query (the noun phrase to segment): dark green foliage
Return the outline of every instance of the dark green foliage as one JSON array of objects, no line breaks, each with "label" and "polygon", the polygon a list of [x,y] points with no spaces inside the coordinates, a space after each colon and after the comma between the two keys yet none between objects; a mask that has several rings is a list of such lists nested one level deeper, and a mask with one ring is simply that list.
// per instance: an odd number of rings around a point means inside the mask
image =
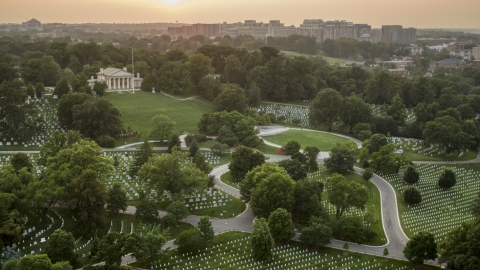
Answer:
[{"label": "dark green foliage", "polygon": [[265,162],[265,158],[263,154],[259,152],[255,152],[251,149],[243,146],[239,146],[232,155],[232,160],[228,167],[231,173],[232,177],[236,182],[240,182],[244,178],[246,173],[255,167],[260,165]]},{"label": "dark green foliage", "polygon": [[127,245],[127,237],[125,234],[121,234],[117,232],[113,231],[102,237],[98,243],[98,251],[93,258],[93,262],[105,262],[105,266],[121,266],[122,257],[126,255],[129,251]]},{"label": "dark green foliage", "polygon": [[413,185],[417,183],[419,179],[419,173],[413,165],[410,165],[406,167],[406,168],[403,175],[403,180],[409,184]]},{"label": "dark green foliage", "polygon": [[353,171],[353,165],[355,164],[356,160],[353,150],[343,147],[334,147],[330,152],[330,157],[324,160],[326,168],[333,172],[339,173],[343,174],[349,171]]},{"label": "dark green foliage", "polygon": [[217,142],[222,143],[226,144],[231,147],[236,146],[239,142],[239,140],[232,131],[231,129],[224,125],[225,126],[222,126],[218,132]]},{"label": "dark green foliage", "polygon": [[258,217],[263,217],[267,218],[274,211],[279,208],[283,208],[290,212],[293,210],[294,204],[295,183],[291,178],[286,171],[282,170],[280,171],[269,175],[258,183],[258,184],[251,192],[250,205],[254,214]]},{"label": "dark green foliage", "polygon": [[181,141],[178,135],[177,134],[173,134],[170,139],[168,143],[168,152],[171,153],[172,153],[172,149],[176,148],[180,148],[181,146]]},{"label": "dark green foliage", "polygon": [[110,101],[104,98],[97,98],[93,99],[89,99],[79,105],[74,106],[72,112],[73,118],[73,128],[80,131],[82,135],[92,138],[96,138],[102,135],[108,135],[112,137],[118,136],[123,128],[123,122],[121,113],[117,107]]},{"label": "dark green foliage", "polygon": [[186,207],[184,202],[178,201],[174,201],[176,202],[172,202],[166,209],[167,212],[172,214],[176,217],[177,221],[180,221],[182,219],[187,217],[189,213],[188,209]]},{"label": "dark green foliage", "polygon": [[405,247],[403,252],[405,257],[412,263],[417,265],[421,265],[427,260],[434,260],[438,257],[437,252],[437,243],[435,242],[435,238],[432,233],[424,232],[419,232],[411,238],[407,243]]},{"label": "dark green foliage", "polygon": [[134,177],[143,165],[144,164],[149,160],[149,158],[153,156],[153,148],[151,144],[147,141],[144,142],[144,143],[140,145],[139,149],[140,150],[135,152],[134,157],[134,161],[129,170],[129,176]]},{"label": "dark green foliage", "polygon": [[268,225],[270,232],[272,236],[275,241],[284,243],[289,241],[295,234],[294,230],[294,226],[291,215],[288,211],[282,208],[278,208],[269,215],[268,220]]},{"label": "dark green foliage", "polygon": [[310,179],[306,179],[297,181],[295,189],[295,204],[293,213],[296,220],[301,223],[304,224],[309,220],[311,216],[316,216],[328,218],[328,215],[325,210],[321,202],[322,193],[324,188],[323,183]]},{"label": "dark green foliage", "polygon": [[385,135],[381,134],[375,134],[370,137],[369,143],[367,147],[368,148],[368,152],[371,154],[379,151],[381,147],[387,145],[388,143],[388,142]]},{"label": "dark green foliage", "polygon": [[210,217],[206,216],[202,216],[199,221],[198,220],[197,226],[199,230],[202,234],[206,240],[208,242],[213,239],[214,235],[213,227],[211,221],[210,222]]},{"label": "dark green foliage", "polygon": [[217,111],[225,111],[229,112],[236,111],[243,113],[248,105],[248,100],[245,93],[245,90],[239,86],[235,84],[228,84],[223,86],[223,90],[217,97],[214,101]]},{"label": "dark green foliage", "polygon": [[257,261],[266,262],[272,260],[273,256],[274,240],[270,232],[269,226],[264,218],[260,218],[255,220],[250,238],[252,249],[252,254],[253,258]]},{"label": "dark green foliage", "polygon": [[450,169],[445,169],[441,174],[439,177],[438,184],[438,186],[444,189],[449,189],[453,187],[456,183],[456,176],[454,172]]},{"label": "dark green foliage", "polygon": [[23,168],[26,168],[28,172],[32,172],[33,165],[32,164],[28,155],[25,153],[18,152],[13,155],[10,161],[10,163],[14,168],[17,173]]},{"label": "dark green foliage", "polygon": [[367,170],[364,170],[361,176],[362,176],[362,177],[366,182],[367,184],[368,182],[373,176],[373,174],[371,170],[369,169],[365,169]]},{"label": "dark green foliage", "polygon": [[247,137],[241,142],[242,144],[242,145],[253,148],[258,148],[262,146],[264,144],[262,139],[256,136],[256,135],[252,135]]},{"label": "dark green foliage", "polygon": [[314,248],[318,248],[325,245],[329,244],[332,237],[332,229],[328,225],[324,219],[318,217],[312,216],[309,220],[308,226],[303,228],[300,237],[300,241],[307,243],[310,246]]},{"label": "dark green foliage", "polygon": [[93,90],[96,94],[98,96],[103,97],[105,92],[106,91],[108,87],[106,83],[104,82],[94,82]]},{"label": "dark green foliage", "polygon": [[304,164],[297,160],[289,159],[291,160],[283,160],[278,163],[278,165],[284,168],[291,177],[293,180],[297,181],[305,178],[307,175],[306,169]]},{"label": "dark green foliage", "polygon": [[121,185],[117,183],[116,183],[110,188],[107,203],[107,211],[114,213],[118,213],[120,210],[125,211],[127,208],[127,196],[126,192],[122,189]]},{"label": "dark green foliage", "polygon": [[479,269],[480,263],[480,248],[478,244],[480,237],[480,219],[464,222],[458,227],[449,232],[444,240],[438,244],[439,262],[447,262],[447,269],[464,270],[468,270]]},{"label": "dark green foliage", "polygon": [[[315,172],[319,170],[317,158],[320,151],[317,147],[313,146],[309,146],[305,147],[304,152],[305,160],[296,158],[305,164],[308,172]],[[294,159],[294,155],[292,155],[292,159]]]},{"label": "dark green foliage", "polygon": [[370,228],[365,226],[360,217],[347,216],[343,216],[333,221],[332,222],[331,227],[333,231],[333,236],[335,239],[339,239],[352,242],[361,243],[370,241],[375,238],[377,234]]},{"label": "dark green foliage", "polygon": [[148,222],[152,221],[159,216],[158,212],[158,208],[157,204],[153,201],[151,201],[147,198],[142,198],[144,199],[141,199],[136,208],[135,216]]},{"label": "dark green foliage", "polygon": [[326,126],[328,131],[332,130],[333,123],[339,120],[341,114],[343,99],[341,95],[335,90],[330,88],[327,88],[320,91],[310,105],[309,112],[309,122],[311,126],[315,127]]},{"label": "dark green foliage", "polygon": [[87,100],[94,99],[91,95],[84,93],[75,93],[71,92],[62,96],[59,101],[58,105],[58,109],[57,113],[60,124],[65,127],[71,129],[73,128],[73,120],[74,122],[73,114],[73,110],[74,106],[83,104]]},{"label": "dark green foliage", "polygon": [[3,248],[7,246],[11,246],[15,243],[21,238],[23,230],[22,228],[26,221],[20,214],[16,207],[18,203],[17,198],[12,194],[0,193],[0,231],[2,232],[0,235],[0,248],[4,249]]},{"label": "dark green foliage", "polygon": [[203,156],[202,152],[198,151],[193,158],[193,162],[197,168],[201,170],[204,173],[208,175],[212,170],[211,166],[209,164],[206,160],[204,154]]},{"label": "dark green foliage", "polygon": [[62,78],[56,84],[53,94],[58,96],[58,98],[60,98],[64,95],[69,93],[70,89],[70,88],[66,79]]},{"label": "dark green foliage", "polygon": [[186,230],[181,233],[175,241],[174,243],[179,246],[177,250],[182,253],[186,253],[193,252],[195,253],[204,248],[206,244],[206,241],[202,234],[197,230],[196,229],[192,229],[190,230]]},{"label": "dark green foliage", "polygon": [[196,140],[193,140],[189,147],[190,157],[194,157],[197,153],[199,149],[198,145]]},{"label": "dark green foliage", "polygon": [[161,220],[161,224],[163,229],[172,228],[178,227],[177,226],[177,221],[176,217],[172,214],[171,213],[167,213]]},{"label": "dark green foliage", "polygon": [[403,197],[404,201],[408,204],[419,204],[422,200],[422,196],[419,190],[412,186],[410,186],[405,189],[403,193]]},{"label": "dark green foliage", "polygon": [[96,143],[103,148],[115,148],[116,140],[112,137],[108,135],[104,135],[97,137],[95,140]]},{"label": "dark green foliage", "polygon": [[45,247],[45,251],[52,262],[53,263],[64,261],[68,261],[73,265],[76,258],[74,253],[75,245],[75,239],[72,234],[72,233],[61,230],[55,230],[50,236]]},{"label": "dark green foliage", "polygon": [[285,153],[288,155],[292,155],[298,152],[299,152],[300,148],[301,148],[300,144],[296,141],[289,141],[285,146]]},{"label": "dark green foliage", "polygon": [[472,214],[478,217],[479,215],[480,217],[480,191],[477,196],[474,200],[472,206]]},{"label": "dark green foliage", "polygon": [[207,136],[203,134],[189,134],[185,137],[185,141],[187,145],[190,145],[194,140],[198,142],[198,143],[205,142],[208,140]]},{"label": "dark green foliage", "polygon": [[172,119],[167,116],[163,115],[157,115],[152,118],[152,124],[153,130],[150,132],[149,137],[154,140],[157,140],[162,142],[172,136],[173,133],[175,128],[176,124]]}]

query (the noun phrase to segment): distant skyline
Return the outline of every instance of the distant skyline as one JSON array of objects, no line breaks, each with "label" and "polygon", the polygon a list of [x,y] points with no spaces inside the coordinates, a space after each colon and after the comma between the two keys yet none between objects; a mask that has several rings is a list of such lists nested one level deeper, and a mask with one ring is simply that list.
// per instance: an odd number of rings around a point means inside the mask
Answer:
[{"label": "distant skyline", "polygon": [[28,19],[35,18],[44,23],[60,22],[65,23],[145,23],[162,22],[201,23],[242,22],[249,19],[265,22],[272,20],[280,20],[288,26],[293,25],[298,26],[305,19],[344,20],[356,23],[367,23],[376,28],[390,24],[399,24],[405,27],[428,28],[465,28],[476,29],[480,28],[480,17],[477,13],[480,9],[480,0],[460,0],[456,1],[438,0],[406,0],[400,1],[378,0],[243,0],[85,0],[78,1],[68,0],[0,0],[0,23],[20,23]]}]

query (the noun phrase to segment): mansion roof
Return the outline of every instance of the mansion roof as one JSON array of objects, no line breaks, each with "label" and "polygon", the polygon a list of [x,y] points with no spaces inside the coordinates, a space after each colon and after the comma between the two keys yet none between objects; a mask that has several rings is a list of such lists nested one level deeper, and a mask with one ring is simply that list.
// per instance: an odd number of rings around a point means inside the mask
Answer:
[{"label": "mansion roof", "polygon": [[99,75],[101,75],[113,77],[121,77],[132,76],[132,73],[129,72],[122,69],[112,68],[107,68],[102,71],[102,70],[96,74]]}]

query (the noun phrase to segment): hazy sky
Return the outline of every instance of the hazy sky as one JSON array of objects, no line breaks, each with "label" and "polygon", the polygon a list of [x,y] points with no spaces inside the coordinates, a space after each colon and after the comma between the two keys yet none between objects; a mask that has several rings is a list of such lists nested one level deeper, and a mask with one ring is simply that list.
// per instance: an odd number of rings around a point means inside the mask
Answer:
[{"label": "hazy sky", "polygon": [[480,28],[480,0],[404,0],[400,1],[390,0],[0,0],[0,23],[14,22],[19,23],[33,17],[44,23],[52,22],[79,23],[91,22],[120,23],[165,22],[199,23],[236,22],[251,19],[266,22],[272,19],[279,19],[287,25],[293,25],[298,26],[305,18],[331,20],[342,19],[356,23],[368,23],[374,27],[379,27],[383,24],[399,24],[410,27],[425,28],[441,27],[446,28]]}]

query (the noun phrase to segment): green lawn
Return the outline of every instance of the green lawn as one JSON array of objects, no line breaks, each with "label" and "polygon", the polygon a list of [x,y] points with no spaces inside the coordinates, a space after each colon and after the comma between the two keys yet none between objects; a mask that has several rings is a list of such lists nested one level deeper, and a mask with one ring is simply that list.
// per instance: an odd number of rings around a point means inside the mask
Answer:
[{"label": "green lawn", "polygon": [[293,140],[298,141],[303,149],[307,146],[314,146],[318,147],[322,151],[328,151],[339,143],[346,141],[346,139],[336,136],[328,134],[316,132],[311,132],[299,130],[290,130],[283,133],[277,135],[264,137],[264,139],[273,143],[285,146],[288,142]]},{"label": "green lawn", "polygon": [[334,65],[339,64],[343,64],[347,62],[347,60],[338,58],[335,58],[323,56],[323,54],[321,51],[319,54],[315,55],[303,54],[295,52],[287,51],[281,51],[281,53],[282,53],[288,57],[301,56],[309,58],[310,57],[320,57],[326,60],[329,64]]},{"label": "green lawn", "polygon": [[203,113],[213,109],[212,103],[202,99],[198,98],[192,100],[180,101],[175,99],[158,93],[155,94],[139,91],[134,94],[126,92],[122,94],[114,93],[106,93],[105,98],[113,102],[119,109],[123,115],[124,127],[135,130],[145,137],[151,130],[151,120],[154,116],[162,114],[171,118],[176,124],[176,131],[178,134],[189,133],[194,133],[198,132],[197,125]]},{"label": "green lawn", "polygon": [[[277,245],[273,250],[273,257],[272,261],[265,263],[260,263],[253,260],[251,247],[249,238],[250,234],[242,232],[228,232],[215,236],[207,248],[194,254],[184,254],[180,253],[175,250],[171,250],[164,260],[158,262],[154,268],[169,269],[205,269],[315,269],[384,269],[388,270],[399,269],[409,269],[414,268],[409,262],[391,259],[386,260],[380,257],[353,252],[345,252],[342,250],[324,247],[316,251],[310,250],[304,243],[291,241],[288,245]],[[138,263],[135,262],[128,265],[134,267],[143,267]],[[429,266],[424,266],[424,269],[438,269],[437,267]]]},{"label": "green lawn", "polygon": [[[357,210],[353,208],[344,214],[349,215],[359,216],[364,218],[366,213],[369,213],[370,218],[368,222],[371,228],[376,232],[378,236],[373,241],[365,244],[372,245],[381,245],[386,244],[386,237],[383,229],[381,217],[381,204],[380,193],[378,189],[374,184],[370,182],[366,183],[361,177],[361,176],[352,172],[350,172],[344,175],[347,180],[356,182],[367,187],[369,196],[367,203],[366,210],[364,211]],[[309,177],[324,182],[332,173],[323,166],[321,166],[318,172],[309,175]],[[328,192],[322,192],[322,200],[327,210],[330,214],[332,218],[335,218],[335,210],[334,206],[328,203]]]},{"label": "green lawn", "polygon": [[430,156],[422,153],[415,153],[410,151],[406,151],[405,156],[407,160],[414,161],[463,161],[475,159],[477,156],[477,151],[471,150],[466,151],[461,157],[458,157],[459,154],[457,153],[447,156],[444,154],[438,155],[434,155]]},{"label": "green lawn", "polygon": [[[276,155],[278,155],[277,150],[277,148],[269,145],[264,144],[264,145],[259,148],[258,150],[265,154]],[[268,139],[270,137],[266,137],[268,141]]]},{"label": "green lawn", "polygon": [[222,182],[228,185],[237,189],[240,189],[240,186],[235,182],[233,180],[230,172],[228,172],[224,174],[220,178]]}]

